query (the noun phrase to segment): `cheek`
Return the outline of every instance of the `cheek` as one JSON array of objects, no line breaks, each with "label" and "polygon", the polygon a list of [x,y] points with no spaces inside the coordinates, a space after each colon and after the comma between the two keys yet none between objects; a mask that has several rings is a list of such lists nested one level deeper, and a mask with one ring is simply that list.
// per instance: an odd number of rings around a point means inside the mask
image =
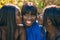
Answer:
[{"label": "cheek", "polygon": [[31,19],[32,23],[37,19]]},{"label": "cheek", "polygon": [[23,18],[24,23],[27,19]]},{"label": "cheek", "polygon": [[53,30],[52,26],[53,28],[52,22],[49,20],[47,20],[47,24],[46,27],[47,25],[47,30],[51,30],[51,33],[53,31],[52,28]]},{"label": "cheek", "polygon": [[[36,20],[34,19],[30,19],[30,20],[23,18],[23,20],[25,24],[31,26],[29,25],[33,25],[31,24]],[[28,22],[29,22],[29,23],[28,24]]]},{"label": "cheek", "polygon": [[52,22],[49,20],[47,20],[47,25],[50,26],[52,25]]},{"label": "cheek", "polygon": [[16,23],[19,24],[20,24],[22,19],[18,16],[16,16]]}]

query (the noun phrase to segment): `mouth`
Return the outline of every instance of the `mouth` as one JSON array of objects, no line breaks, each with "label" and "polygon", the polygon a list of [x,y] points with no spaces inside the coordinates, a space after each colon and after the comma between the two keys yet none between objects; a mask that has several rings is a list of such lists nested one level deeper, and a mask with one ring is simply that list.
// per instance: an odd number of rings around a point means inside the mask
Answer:
[{"label": "mouth", "polygon": [[31,26],[32,25],[32,21],[28,20],[26,20],[25,23],[26,26]]},{"label": "mouth", "polygon": [[27,24],[31,24],[33,22],[30,21],[26,21]]},{"label": "mouth", "polygon": [[32,22],[30,21],[26,21],[26,23],[24,23],[28,26],[31,26],[32,24]]}]

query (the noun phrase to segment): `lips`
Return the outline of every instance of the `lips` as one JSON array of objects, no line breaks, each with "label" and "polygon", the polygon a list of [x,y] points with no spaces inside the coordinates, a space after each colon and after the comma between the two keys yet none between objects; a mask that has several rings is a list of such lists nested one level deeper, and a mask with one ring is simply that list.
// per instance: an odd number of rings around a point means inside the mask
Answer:
[{"label": "lips", "polygon": [[26,21],[26,23],[31,24],[31,21]]}]

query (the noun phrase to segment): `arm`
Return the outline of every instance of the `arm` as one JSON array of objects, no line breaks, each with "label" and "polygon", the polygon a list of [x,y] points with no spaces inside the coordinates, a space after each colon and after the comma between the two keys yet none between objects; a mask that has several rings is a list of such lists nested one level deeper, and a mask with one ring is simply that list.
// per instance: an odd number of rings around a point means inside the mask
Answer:
[{"label": "arm", "polygon": [[25,29],[24,28],[20,26],[20,32],[18,34],[18,29],[16,29],[15,36],[15,40],[26,40],[26,36]]}]

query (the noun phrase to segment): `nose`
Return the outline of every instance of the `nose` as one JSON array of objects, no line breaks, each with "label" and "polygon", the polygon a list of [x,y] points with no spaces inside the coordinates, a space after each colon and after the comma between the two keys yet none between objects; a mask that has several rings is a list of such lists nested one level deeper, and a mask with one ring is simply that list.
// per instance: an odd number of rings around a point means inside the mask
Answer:
[{"label": "nose", "polygon": [[28,16],[28,19],[32,19],[31,16]]}]

